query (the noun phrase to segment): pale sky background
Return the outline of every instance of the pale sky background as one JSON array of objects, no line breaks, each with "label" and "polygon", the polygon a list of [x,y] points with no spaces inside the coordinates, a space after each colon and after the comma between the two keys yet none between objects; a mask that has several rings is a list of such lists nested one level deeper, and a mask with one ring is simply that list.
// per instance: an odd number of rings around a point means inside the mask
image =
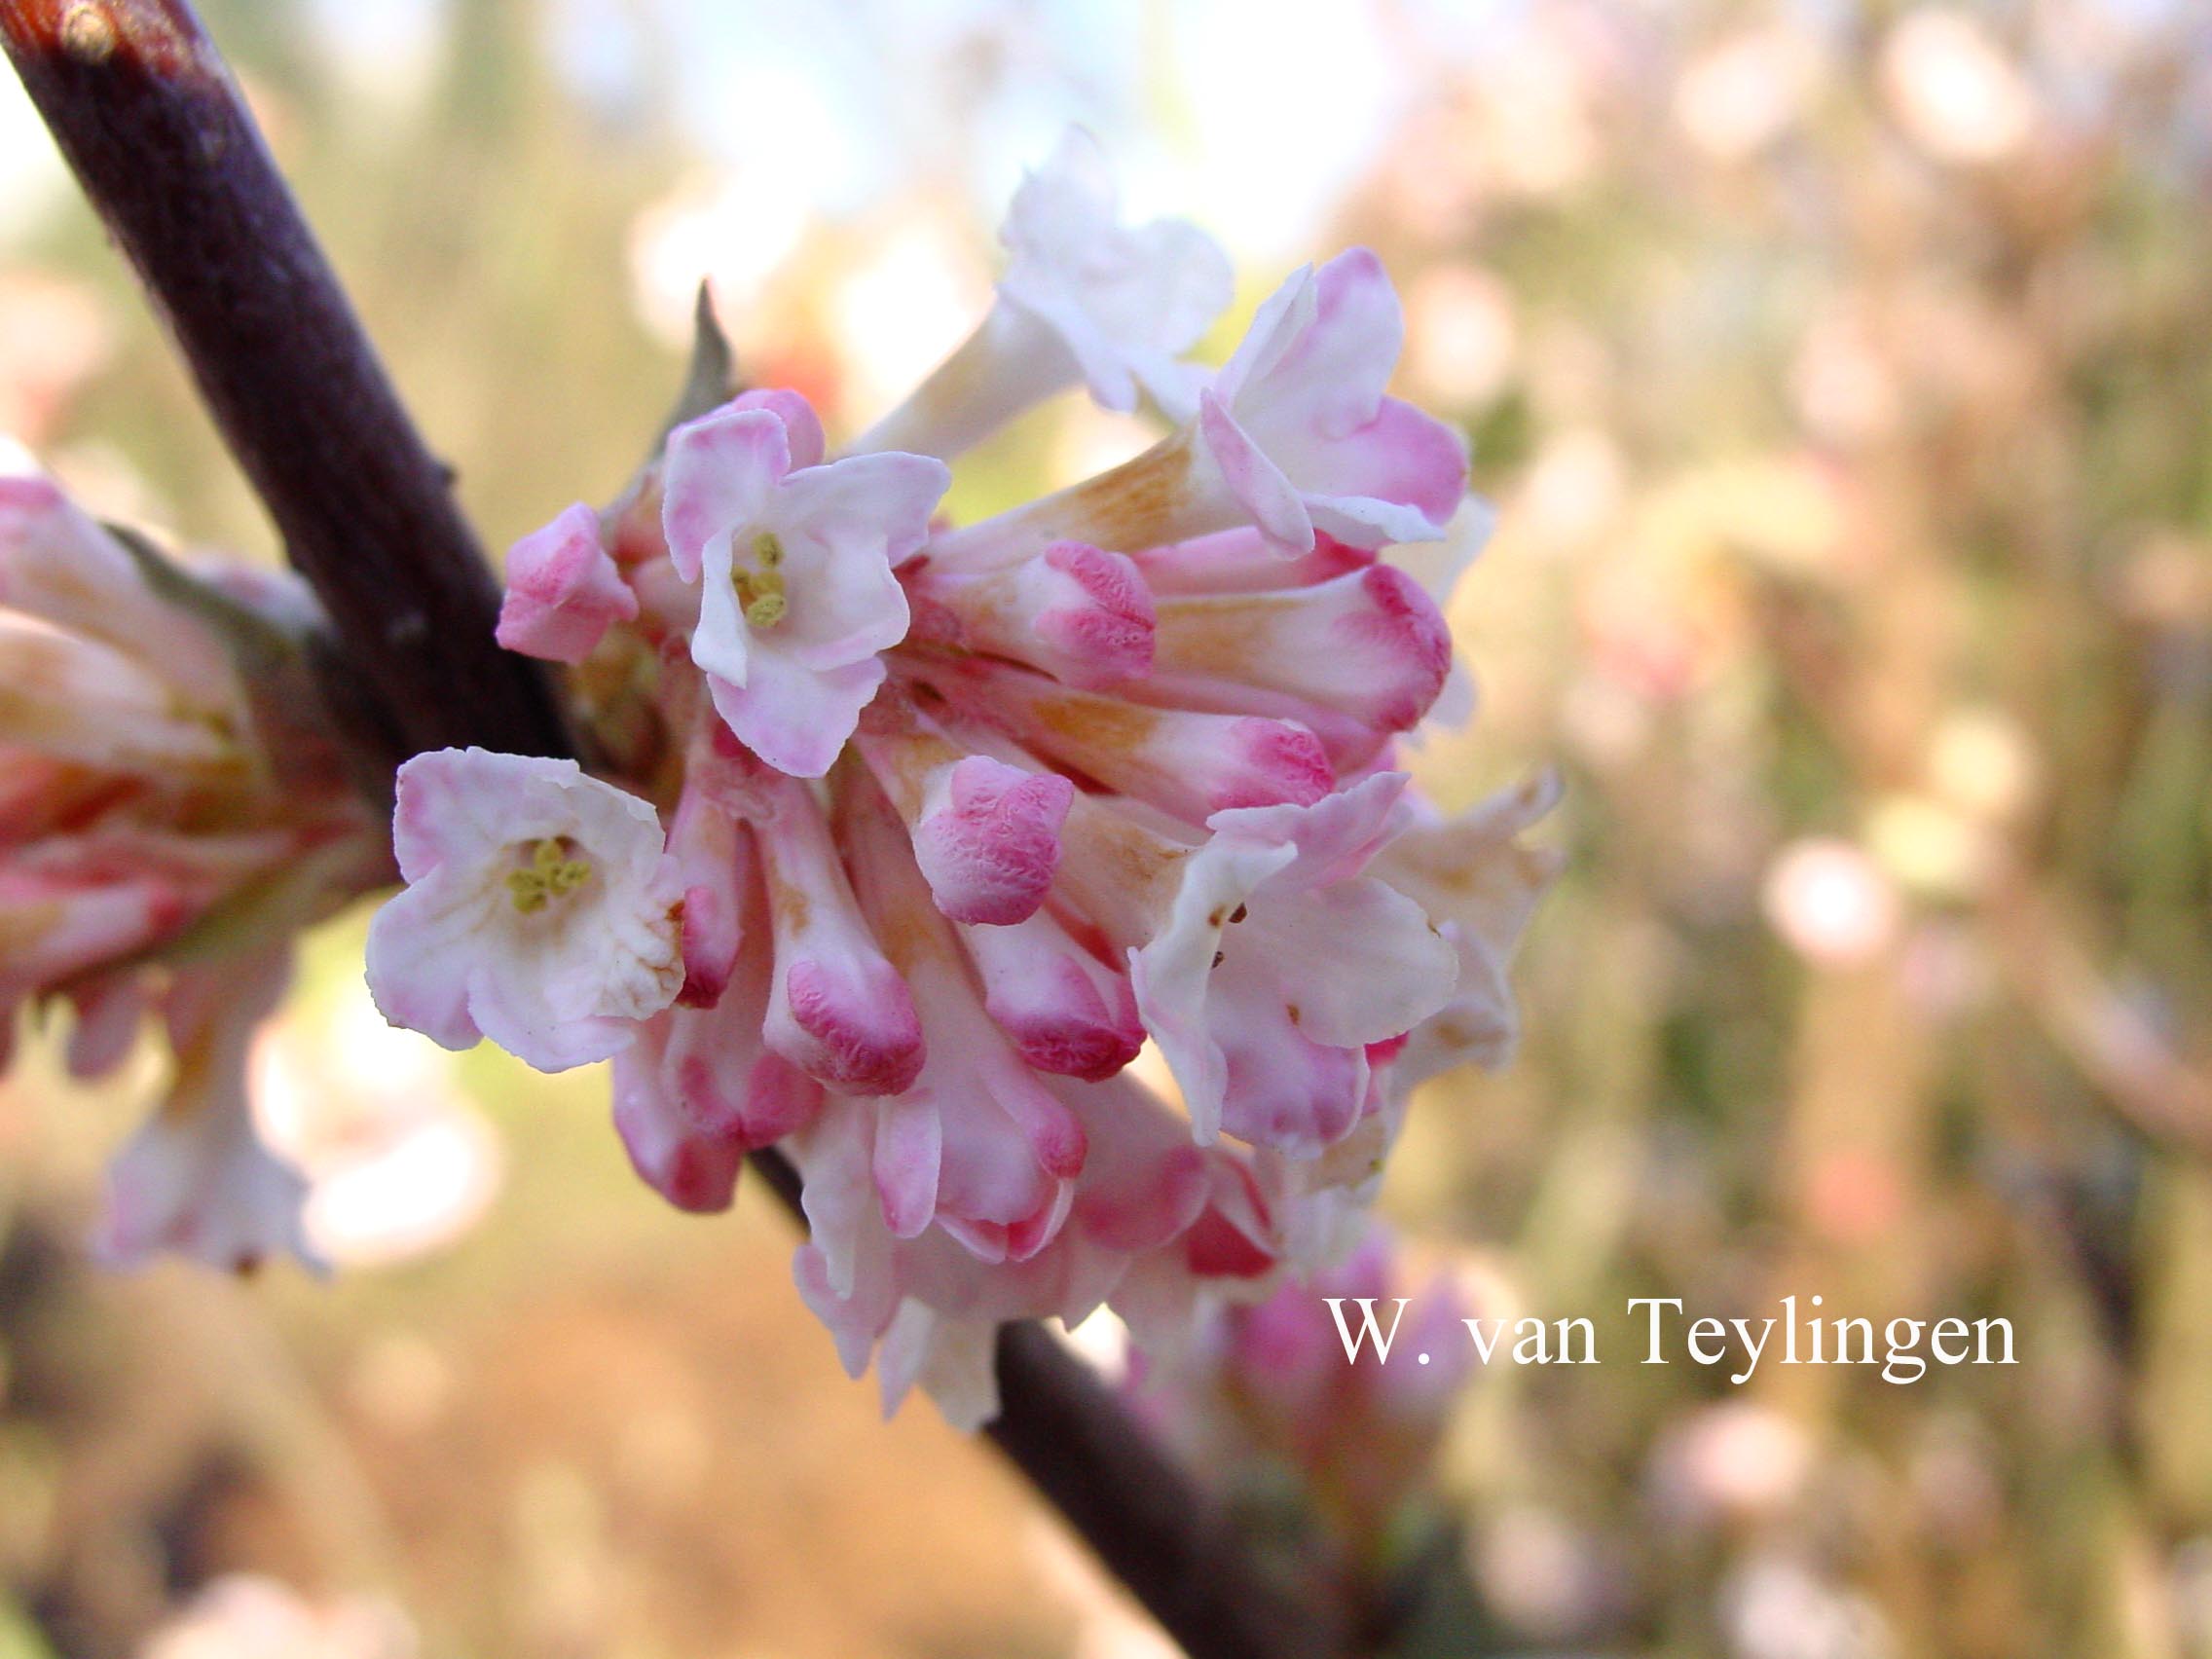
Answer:
[{"label": "pale sky background", "polygon": [[[545,15],[555,60],[589,98],[614,108],[663,94],[670,74],[683,122],[705,150],[799,219],[858,211],[924,173],[962,180],[990,218],[1069,120],[1082,121],[1108,142],[1135,217],[1169,211],[1199,219],[1242,258],[1294,264],[1410,99],[1475,54],[1505,0],[817,0],[805,5],[702,0],[549,0]],[[310,10],[364,84],[401,94],[426,69],[440,0],[309,0]],[[0,238],[48,209],[67,181],[13,77],[0,77]]]}]

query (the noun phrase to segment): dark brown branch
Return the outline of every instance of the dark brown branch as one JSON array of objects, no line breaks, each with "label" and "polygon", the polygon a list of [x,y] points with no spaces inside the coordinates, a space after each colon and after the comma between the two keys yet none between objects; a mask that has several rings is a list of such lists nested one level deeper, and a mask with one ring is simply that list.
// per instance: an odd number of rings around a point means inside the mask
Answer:
[{"label": "dark brown branch", "polygon": [[481,549],[450,496],[449,477],[416,431],[273,163],[219,56],[188,6],[173,0],[0,0],[0,30],[20,78],[100,216],[156,301],[219,426],[277,525],[289,558],[320,595],[345,655],[379,702],[370,719],[393,756],[476,741],[522,754],[562,754],[567,747],[556,706],[536,665],[492,648],[497,592]]},{"label": "dark brown branch", "polygon": [[1336,1659],[1349,1650],[1341,1608],[1328,1595],[1332,1581],[1292,1584],[1268,1571],[1224,1508],[1193,1491],[1189,1474],[1135,1423],[1120,1400],[1040,1325],[1024,1322],[1001,1327],[997,1350],[1002,1412],[988,1433],[1188,1653],[1204,1659]]},{"label": "dark brown branch", "polygon": [[[495,589],[478,546],[450,498],[447,475],[420,439],[275,167],[213,46],[183,0],[0,0],[0,32],[21,78],[90,197],[165,315],[215,419],[284,536],[289,557],[320,595],[352,669],[382,704],[396,758],[424,749],[469,743],[519,754],[570,753],[558,712],[535,667],[494,646]],[[1040,1327],[1018,1324],[1003,1330],[998,1358],[1003,1411],[991,1437],[1180,1642],[1198,1659],[1328,1659],[1346,1649],[1335,1619],[1265,1572],[1227,1518],[1140,1428],[1119,1400]],[[768,1186],[797,1214],[796,1174],[772,1151],[754,1161]]]}]

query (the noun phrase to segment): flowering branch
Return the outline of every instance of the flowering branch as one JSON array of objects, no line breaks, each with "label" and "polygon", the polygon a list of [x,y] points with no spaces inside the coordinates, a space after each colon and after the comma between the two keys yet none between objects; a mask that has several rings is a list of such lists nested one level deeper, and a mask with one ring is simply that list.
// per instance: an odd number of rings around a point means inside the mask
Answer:
[{"label": "flowering branch", "polygon": [[[353,711],[372,743],[394,760],[421,751],[472,744],[511,754],[558,756],[571,747],[547,686],[533,664],[494,648],[495,589],[479,546],[449,495],[450,475],[424,446],[270,158],[214,47],[183,0],[0,0],[0,33],[21,79],[91,200],[160,307],[211,412],[329,615],[342,653],[374,704]],[[1340,1619],[1267,1572],[1220,1507],[1206,1500],[1109,1392],[1040,1328],[1024,1321],[1004,1328],[997,1346],[1001,1410],[992,1437],[1179,1641],[1202,1659],[1316,1659],[1347,1649]],[[786,1205],[797,1211],[797,1177],[780,1154],[764,1150],[753,1161]]]}]

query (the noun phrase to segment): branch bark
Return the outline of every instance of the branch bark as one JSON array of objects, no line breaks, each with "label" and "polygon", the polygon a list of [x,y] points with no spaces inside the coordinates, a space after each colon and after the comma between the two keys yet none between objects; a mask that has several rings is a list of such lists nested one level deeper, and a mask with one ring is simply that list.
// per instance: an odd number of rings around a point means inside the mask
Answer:
[{"label": "branch bark", "polygon": [[[350,671],[372,690],[392,761],[424,749],[472,743],[514,754],[573,753],[546,682],[534,665],[495,647],[496,589],[479,546],[451,498],[449,475],[424,445],[275,166],[216,50],[184,0],[0,0],[0,38],[82,186],[161,311],[220,428],[278,527],[289,558],[321,598]],[[1348,1646],[1337,1612],[1270,1574],[1222,1510],[1141,1429],[1120,1401],[1040,1326],[1003,1329],[997,1357],[1003,1409],[991,1438],[1196,1659],[1329,1659]],[[754,1160],[767,1186],[797,1215],[796,1173],[772,1151]]]}]

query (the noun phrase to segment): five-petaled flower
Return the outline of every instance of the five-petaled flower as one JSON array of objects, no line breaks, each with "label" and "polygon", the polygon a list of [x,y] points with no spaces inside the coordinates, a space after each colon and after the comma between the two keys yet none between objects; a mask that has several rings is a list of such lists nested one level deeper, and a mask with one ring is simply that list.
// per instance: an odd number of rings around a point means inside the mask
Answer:
[{"label": "five-petaled flower", "polygon": [[908,631],[908,606],[893,569],[919,548],[950,474],[940,461],[903,453],[867,455],[825,462],[821,424],[803,400],[789,392],[754,392],[676,429],[668,438],[662,518],[671,563],[683,580],[700,584],[698,621],[689,648],[722,718],[739,739],[770,764],[793,776],[818,777],[827,771],[885,676],[880,656]]},{"label": "five-petaled flower", "polygon": [[583,773],[573,761],[522,757],[470,749],[420,755],[399,769],[392,842],[407,890],[382,908],[371,927],[367,961],[370,989],[387,1017],[457,1050],[486,1037],[542,1071],[558,1071],[608,1057],[634,1042],[639,1024],[671,1004],[684,981],[680,936],[682,892],[653,809],[636,796]]}]

